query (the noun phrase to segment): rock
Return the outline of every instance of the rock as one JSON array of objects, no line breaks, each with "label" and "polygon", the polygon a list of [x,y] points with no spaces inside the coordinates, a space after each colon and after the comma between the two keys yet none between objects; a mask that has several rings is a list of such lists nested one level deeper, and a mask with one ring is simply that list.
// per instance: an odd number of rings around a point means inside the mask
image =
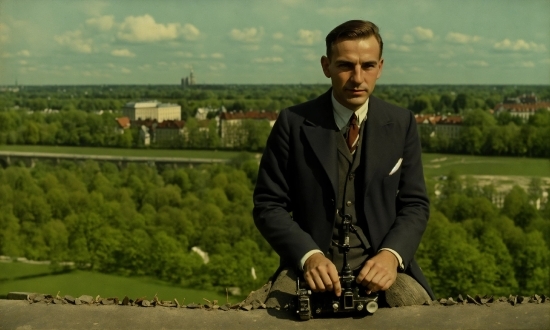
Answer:
[{"label": "rock", "polygon": [[465,303],[466,301],[462,296],[460,293],[457,298],[457,302],[461,303]]},{"label": "rock", "polygon": [[108,298],[105,298],[101,299],[100,303],[103,305],[112,305],[114,304],[114,300]]},{"label": "rock", "polygon": [[[265,302],[267,308],[271,308],[280,309],[284,306],[288,304],[293,300],[296,295],[296,274],[293,268],[284,268],[277,275],[277,273],[272,276],[274,280],[267,283],[263,288],[269,287],[268,291],[267,299]],[[250,302],[254,300],[253,298]]]},{"label": "rock", "polygon": [[230,310],[230,308],[227,304],[225,305],[220,306],[220,310],[226,311]]},{"label": "rock", "polygon": [[241,309],[247,311],[248,311],[252,310],[252,306],[253,307],[250,303],[249,305],[242,306]]},{"label": "rock", "polygon": [[79,298],[75,298],[74,304],[77,305],[81,305],[82,303],[80,299]]},{"label": "rock", "polygon": [[143,307],[150,307],[151,305],[150,301],[148,300],[142,299],[140,305]]},{"label": "rock", "polygon": [[403,273],[398,273],[396,280],[392,286],[385,292],[386,300],[387,304],[391,307],[396,307],[418,305],[423,305],[427,301],[431,301],[430,297],[426,291],[418,282],[408,275]]},{"label": "rock", "polygon": [[58,299],[53,299],[52,302],[54,304],[62,304],[62,300]]},{"label": "rock", "polygon": [[212,308],[212,309],[217,310],[221,307],[220,306],[216,304],[217,305],[213,305]]},{"label": "rock", "polygon": [[451,296],[450,298],[448,298],[445,304],[446,305],[448,306],[455,305],[457,304],[456,300],[455,302]]},{"label": "rock", "polygon": [[515,306],[517,303],[517,298],[519,297],[510,295],[508,299],[508,301],[513,305],[511,306]]},{"label": "rock", "polygon": [[171,301],[159,301],[161,302],[157,303],[159,306],[166,307],[177,307],[177,304]]},{"label": "rock", "polygon": [[201,307],[201,305],[200,304],[190,303],[192,304],[189,304],[188,303],[187,308],[192,309],[200,309]]},{"label": "rock", "polygon": [[31,293],[23,292],[10,292],[9,294],[8,292],[7,299],[10,300],[29,300],[29,295],[30,297]]},{"label": "rock", "polygon": [[130,302],[129,303],[129,299],[128,296],[125,296],[122,301],[122,305],[127,306],[128,306]]},{"label": "rock", "polygon": [[257,309],[262,305],[262,301],[261,303],[260,301],[256,299],[256,301],[255,299],[252,303],[252,307],[253,309]]},{"label": "rock", "polygon": [[524,304],[529,302],[529,297],[522,296],[518,296],[518,303]]},{"label": "rock", "polygon": [[469,295],[467,295],[467,300],[469,303],[473,303],[477,305],[480,305],[480,303],[475,299]]},{"label": "rock", "polygon": [[75,304],[75,298],[69,295],[65,295],[64,297],[65,301],[69,302],[67,303]]},{"label": "rock", "polygon": [[549,302],[548,301],[548,297],[543,294],[542,296],[541,294],[541,301],[540,299],[541,303]]},{"label": "rock", "polygon": [[502,296],[498,299],[500,302],[506,302],[508,299],[506,297]]},{"label": "rock", "polygon": [[33,302],[36,302],[34,303],[42,301],[45,299],[45,295],[41,294],[39,294],[35,296],[33,300]]},{"label": "rock", "polygon": [[[273,282],[269,281],[260,288],[256,290],[251,292],[247,297],[241,304],[241,305],[245,305],[252,304],[254,300],[255,301],[259,301],[260,304],[265,303],[268,298],[268,294],[270,293],[270,289],[272,288],[272,283]],[[214,304],[217,304],[217,301],[214,301]]]},{"label": "rock", "polygon": [[87,295],[83,295],[78,298],[78,300],[79,298],[81,302],[88,304],[92,304],[94,300],[92,296]]}]

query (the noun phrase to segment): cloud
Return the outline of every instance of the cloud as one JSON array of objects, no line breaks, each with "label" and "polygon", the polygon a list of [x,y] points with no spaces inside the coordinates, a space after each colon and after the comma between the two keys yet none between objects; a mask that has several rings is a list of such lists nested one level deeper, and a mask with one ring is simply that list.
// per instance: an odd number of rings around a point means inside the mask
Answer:
[{"label": "cloud", "polygon": [[111,52],[111,55],[119,57],[134,57],[137,55],[126,49],[116,49]]},{"label": "cloud", "polygon": [[19,56],[26,57],[30,57],[30,52],[27,50],[22,50],[18,52],[17,55]]},{"label": "cloud", "polygon": [[345,15],[354,14],[356,9],[352,7],[348,6],[338,6],[336,7],[325,7],[317,9],[317,13],[322,15],[326,15],[332,17],[330,18]]},{"label": "cloud", "polygon": [[151,67],[151,65],[149,64],[145,64],[137,67],[139,68],[139,69],[144,71],[148,71]]},{"label": "cloud", "polygon": [[409,47],[404,45],[400,45],[394,44],[393,43],[388,45],[388,49],[394,50],[400,52],[410,52],[410,48]]},{"label": "cloud", "polygon": [[280,57],[265,57],[263,58],[257,58],[253,59],[253,62],[256,63],[282,63],[283,61],[284,60]]},{"label": "cloud", "polygon": [[220,59],[224,58],[224,55],[220,53],[214,53],[210,55],[212,59],[213,58],[216,59]]},{"label": "cloud", "polygon": [[447,41],[451,43],[465,44],[469,43],[478,42],[482,38],[478,36],[471,36],[459,33],[453,32],[449,32],[451,33],[448,33],[445,39]]},{"label": "cloud", "polygon": [[543,59],[539,62],[545,64],[550,64],[550,58],[545,58],[547,59]]},{"label": "cloud", "polygon": [[209,69],[212,71],[217,71],[221,70],[226,69],[226,65],[223,63],[216,63],[211,65],[210,64]]},{"label": "cloud", "polygon": [[271,49],[275,52],[284,52],[285,49],[281,46],[276,44],[274,45],[273,45]]},{"label": "cloud", "polygon": [[9,41],[9,35],[10,29],[8,25],[1,23],[0,24],[0,43],[5,43]]},{"label": "cloud", "polygon": [[318,54],[309,52],[311,53],[304,54],[303,57],[304,59],[308,61],[319,61],[320,57]]},{"label": "cloud", "polygon": [[78,30],[75,31],[69,31],[59,36],[55,36],[54,39],[56,42],[62,46],[66,46],[76,52],[83,53],[92,53],[92,39],[85,39],[82,35],[82,31]]},{"label": "cloud", "polygon": [[495,50],[504,51],[525,51],[542,52],[546,50],[546,47],[542,44],[538,44],[534,42],[528,42],[522,39],[519,39],[515,41],[512,41],[508,39],[504,39],[503,41],[497,42],[493,46]]},{"label": "cloud", "polygon": [[322,40],[322,34],[320,30],[310,30],[300,29],[297,33],[298,37],[293,43],[298,45],[305,46],[311,46],[318,42]]},{"label": "cloud", "polygon": [[125,74],[130,74],[132,71],[130,69],[123,67],[120,71]]},{"label": "cloud", "polygon": [[471,61],[469,61],[466,63],[472,66],[481,67],[488,67],[489,65],[486,61],[480,60],[475,60]]},{"label": "cloud", "polygon": [[428,41],[433,39],[434,38],[434,34],[432,30],[431,29],[423,28],[418,26],[413,29],[413,31],[416,37],[420,40]]},{"label": "cloud", "polygon": [[86,24],[95,28],[101,31],[109,31],[114,25],[114,16],[110,15],[106,15],[104,16],[94,17],[87,20],[86,19]]},{"label": "cloud", "polygon": [[284,38],[284,34],[279,32],[275,33],[272,36],[274,39],[279,40]]},{"label": "cloud", "polygon": [[198,28],[191,24],[185,24],[182,28],[178,29],[182,36],[183,34],[184,39],[191,41],[193,40],[197,40],[200,36],[200,32]]},{"label": "cloud", "polygon": [[445,59],[449,59],[453,57],[454,56],[454,52],[453,52],[449,50],[448,50],[443,53],[439,54],[439,57]]},{"label": "cloud", "polygon": [[19,63],[21,65],[27,65],[28,63],[28,62],[24,60],[20,60]]},{"label": "cloud", "polygon": [[232,29],[230,33],[230,37],[234,40],[245,43],[255,43],[261,41],[261,40],[263,36],[264,32],[263,26],[258,29],[254,28],[256,27],[252,27],[250,28],[246,28],[241,30],[237,29]]},{"label": "cloud", "polygon": [[519,64],[521,65],[519,66],[527,68],[531,68],[535,67],[535,66],[534,62],[530,61],[526,61]]},{"label": "cloud", "polygon": [[121,40],[139,43],[155,42],[167,40],[176,40],[180,35],[187,40],[195,40],[200,36],[200,32],[197,28],[190,24],[185,24],[182,28],[179,23],[171,23],[165,24],[157,23],[153,17],[147,14],[142,16],[130,16],[125,18],[124,22],[120,24],[119,30],[116,36]]},{"label": "cloud", "polygon": [[252,45],[248,44],[250,45],[244,45],[242,48],[248,51],[257,51],[261,48],[260,47],[259,45]]},{"label": "cloud", "polygon": [[193,54],[191,52],[179,51],[175,53],[177,54],[176,55],[180,57],[191,58],[193,57]]},{"label": "cloud", "polygon": [[415,40],[413,36],[409,34],[405,34],[404,36],[403,34],[402,40],[403,42],[411,44],[415,42]]}]

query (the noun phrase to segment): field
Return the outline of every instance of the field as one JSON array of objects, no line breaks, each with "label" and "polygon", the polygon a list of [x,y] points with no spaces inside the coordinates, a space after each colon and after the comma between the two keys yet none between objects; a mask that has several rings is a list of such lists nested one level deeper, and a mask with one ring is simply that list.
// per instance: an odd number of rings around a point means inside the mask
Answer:
[{"label": "field", "polygon": [[[171,300],[175,298],[181,303],[205,303],[204,297],[211,301],[215,299],[222,303],[226,302],[226,295],[221,293],[183,288],[149,278],[126,277],[85,271],[75,270],[64,272],[53,272],[48,265],[37,265],[14,262],[0,262],[0,299],[5,299],[8,292],[35,292],[55,295],[60,291],[61,296],[68,294],[77,297],[84,294],[92,296],[111,297],[117,297],[121,300],[125,295],[132,299],[145,296],[151,300],[156,294],[160,300]],[[244,297],[229,296],[229,303],[239,302]]]},{"label": "field", "polygon": [[167,157],[190,158],[221,159],[231,159],[237,156],[240,152],[236,151],[226,151],[204,150],[181,150],[173,149],[169,150],[163,149],[135,149],[113,148],[76,147],[60,146],[42,146],[20,145],[0,145],[0,151],[29,152],[52,153],[58,153],[84,155],[96,155],[117,156],[130,157],[128,156],[141,157]]},{"label": "field", "polygon": [[511,176],[546,177],[550,177],[550,159],[545,159],[529,158],[507,157],[469,156],[467,155],[431,154],[425,153],[422,155],[425,175],[428,177],[434,177],[446,175],[453,169],[462,175],[488,175]]},{"label": "field", "polygon": [[474,178],[480,186],[483,186],[491,184],[495,186],[498,191],[505,192],[510,190],[514,185],[518,185],[526,190],[532,178],[536,177],[541,179],[546,188],[550,187],[550,160],[546,159],[511,157],[495,157],[441,154],[425,154],[421,157],[423,158],[424,172],[426,177],[431,179],[438,178],[448,175],[452,169],[462,176],[468,176]]},{"label": "field", "polygon": [[[510,157],[497,157],[439,154],[423,153],[423,159],[425,175],[431,178],[446,175],[452,170],[456,170],[460,175],[486,175],[509,176],[542,177],[550,177],[550,160],[546,159]],[[0,151],[40,152],[45,153],[59,153],[87,155],[129,156],[148,157],[164,157],[230,159],[235,157],[240,153],[236,151],[189,150],[143,149],[97,148],[89,147],[40,146],[21,145],[0,145]]]}]

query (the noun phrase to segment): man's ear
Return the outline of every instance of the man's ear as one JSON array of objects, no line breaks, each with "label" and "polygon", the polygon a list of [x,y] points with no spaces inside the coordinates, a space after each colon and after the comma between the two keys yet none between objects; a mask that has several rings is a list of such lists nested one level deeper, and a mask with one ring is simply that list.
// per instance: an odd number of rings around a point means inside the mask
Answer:
[{"label": "man's ear", "polygon": [[379,70],[377,75],[377,79],[381,77],[384,61],[384,60],[385,59],[381,58],[378,64],[379,66]]},{"label": "man's ear", "polygon": [[323,71],[324,75],[328,78],[331,78],[330,70],[329,69],[330,61],[328,57],[326,56],[322,56],[320,61]]}]

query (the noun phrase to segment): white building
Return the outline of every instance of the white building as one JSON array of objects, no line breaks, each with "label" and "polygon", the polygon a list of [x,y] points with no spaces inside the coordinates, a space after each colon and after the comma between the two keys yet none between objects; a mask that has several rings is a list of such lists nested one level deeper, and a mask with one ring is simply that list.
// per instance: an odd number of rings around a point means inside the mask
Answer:
[{"label": "white building", "polygon": [[138,120],[153,119],[159,122],[167,120],[181,120],[181,107],[176,104],[171,104],[161,103],[157,101],[142,101],[140,102],[130,102],[126,104],[122,110],[124,116],[128,117],[132,121]]}]

